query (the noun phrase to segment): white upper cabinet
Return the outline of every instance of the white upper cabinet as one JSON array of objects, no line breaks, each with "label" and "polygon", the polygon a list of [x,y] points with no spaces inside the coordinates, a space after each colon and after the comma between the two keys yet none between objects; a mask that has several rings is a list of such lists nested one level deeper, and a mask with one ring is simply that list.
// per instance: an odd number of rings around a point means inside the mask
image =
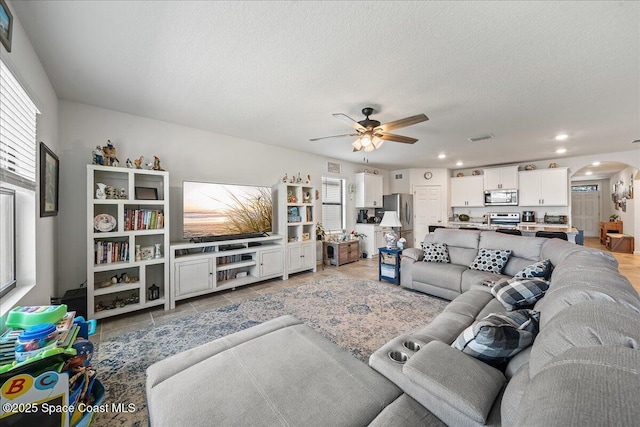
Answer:
[{"label": "white upper cabinet", "polygon": [[516,166],[507,167],[484,169],[484,190],[509,189],[518,189],[518,167]]},{"label": "white upper cabinet", "polygon": [[356,173],[356,193],[355,208],[373,208],[382,207],[383,185],[383,176],[375,174],[365,173]]},{"label": "white upper cabinet", "polygon": [[478,176],[460,177],[452,177],[450,181],[451,201],[451,207],[484,207],[483,176],[477,175]]},{"label": "white upper cabinet", "polygon": [[519,196],[519,206],[568,206],[568,172],[567,168],[554,168],[548,169],[519,172],[519,181],[520,187]]}]

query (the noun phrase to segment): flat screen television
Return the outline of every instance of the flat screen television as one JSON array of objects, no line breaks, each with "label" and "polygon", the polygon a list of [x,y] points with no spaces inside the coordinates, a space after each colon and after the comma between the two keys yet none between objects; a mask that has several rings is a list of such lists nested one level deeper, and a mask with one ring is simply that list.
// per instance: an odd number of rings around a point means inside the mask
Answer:
[{"label": "flat screen television", "polygon": [[187,181],[183,181],[183,235],[184,239],[201,240],[220,240],[264,235],[272,230],[272,196],[270,187]]}]

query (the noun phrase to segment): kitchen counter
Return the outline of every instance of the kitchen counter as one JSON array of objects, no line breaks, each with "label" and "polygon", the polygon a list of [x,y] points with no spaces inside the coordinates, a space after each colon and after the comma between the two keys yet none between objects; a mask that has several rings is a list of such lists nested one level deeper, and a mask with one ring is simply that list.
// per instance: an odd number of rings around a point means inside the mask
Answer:
[{"label": "kitchen counter", "polygon": [[[571,227],[565,224],[526,223],[515,226],[515,229],[520,230],[523,236],[535,236],[537,231],[563,232],[567,233],[568,241],[575,243],[575,238],[579,231],[575,227]],[[510,227],[502,227],[499,225],[489,225],[485,223],[473,222],[451,221],[446,226],[450,228],[465,228],[472,227],[481,230],[495,230],[499,228],[512,228]]]}]

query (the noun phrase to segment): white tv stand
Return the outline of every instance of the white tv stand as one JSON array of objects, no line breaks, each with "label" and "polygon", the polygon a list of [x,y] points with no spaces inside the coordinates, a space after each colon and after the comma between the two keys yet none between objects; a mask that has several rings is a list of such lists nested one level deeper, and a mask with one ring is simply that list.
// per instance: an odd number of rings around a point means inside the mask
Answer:
[{"label": "white tv stand", "polygon": [[174,310],[176,301],[245,285],[277,277],[284,277],[284,237],[277,235],[271,236],[198,243],[176,243],[170,245],[170,281],[171,285],[170,308]]}]

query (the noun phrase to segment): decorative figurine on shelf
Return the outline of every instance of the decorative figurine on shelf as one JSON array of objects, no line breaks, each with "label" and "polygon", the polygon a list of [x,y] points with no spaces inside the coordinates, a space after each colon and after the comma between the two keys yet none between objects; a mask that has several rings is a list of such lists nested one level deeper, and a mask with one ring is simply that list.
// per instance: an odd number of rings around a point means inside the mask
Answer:
[{"label": "decorative figurine on shelf", "polygon": [[289,182],[288,181],[288,175],[285,173],[284,177],[282,178],[282,182],[285,183]]},{"label": "decorative figurine on shelf", "polygon": [[118,159],[114,157],[114,159],[112,161],[112,166],[114,167],[118,167],[119,165],[119,161]]},{"label": "decorative figurine on shelf", "polygon": [[160,165],[160,161],[159,157],[155,156],[154,155],[153,170],[162,171],[164,171],[164,169],[162,169]]},{"label": "decorative figurine on shelf", "polygon": [[104,157],[104,165],[108,166],[112,166],[113,164],[114,159],[116,159],[116,149],[114,145],[112,144],[110,140],[107,140],[107,145],[102,147],[102,149]]},{"label": "decorative figurine on shelf", "polygon": [[147,170],[153,170],[154,167],[154,163],[153,162],[149,162],[145,165]]},{"label": "decorative figurine on shelf", "polygon": [[127,196],[125,188],[121,188],[119,193],[118,196],[119,199],[127,199]]},{"label": "decorative figurine on shelf", "polygon": [[126,167],[129,168],[133,168],[133,164],[131,160],[129,159],[131,158],[127,158],[126,163]]},{"label": "decorative figurine on shelf", "polygon": [[162,258],[161,248],[161,244],[159,243],[157,243],[153,246],[155,246],[155,253],[154,257],[157,259]]},{"label": "decorative figurine on shelf", "polygon": [[557,168],[557,163],[553,162],[549,164],[549,168]]},{"label": "decorative figurine on shelf", "polygon": [[311,196],[312,198],[310,191],[305,191],[303,194],[303,203],[311,203]]},{"label": "decorative figurine on shelf", "polygon": [[98,165],[104,165],[104,154],[102,150],[102,147],[98,146],[96,146],[92,153],[92,157],[93,157],[92,163]]},{"label": "decorative figurine on shelf", "polygon": [[302,183],[302,179],[299,171],[296,179],[296,183]]},{"label": "decorative figurine on shelf", "polygon": [[104,199],[106,198],[106,194],[105,190],[106,188],[106,184],[100,183],[98,183],[96,184],[98,188],[96,191],[95,198],[98,199]]},{"label": "decorative figurine on shelf", "polygon": [[290,189],[288,192],[287,202],[290,203],[295,203],[297,202],[297,198]]},{"label": "decorative figurine on shelf", "polygon": [[136,169],[142,169],[142,165],[144,161],[144,156],[140,156],[138,159],[134,159],[134,162],[133,160]]},{"label": "decorative figurine on shelf", "polygon": [[141,261],[142,259],[141,250],[141,246],[139,245],[135,245],[135,261]]},{"label": "decorative figurine on shelf", "polygon": [[115,187],[111,186],[107,186],[105,190],[106,198],[109,199],[117,199],[117,196]]},{"label": "decorative figurine on shelf", "polygon": [[529,164],[527,165],[523,168],[527,171],[535,170],[536,168],[537,167],[533,164]]},{"label": "decorative figurine on shelf", "polygon": [[311,182],[311,175],[309,174],[308,173],[306,179],[305,184],[310,184]]}]

